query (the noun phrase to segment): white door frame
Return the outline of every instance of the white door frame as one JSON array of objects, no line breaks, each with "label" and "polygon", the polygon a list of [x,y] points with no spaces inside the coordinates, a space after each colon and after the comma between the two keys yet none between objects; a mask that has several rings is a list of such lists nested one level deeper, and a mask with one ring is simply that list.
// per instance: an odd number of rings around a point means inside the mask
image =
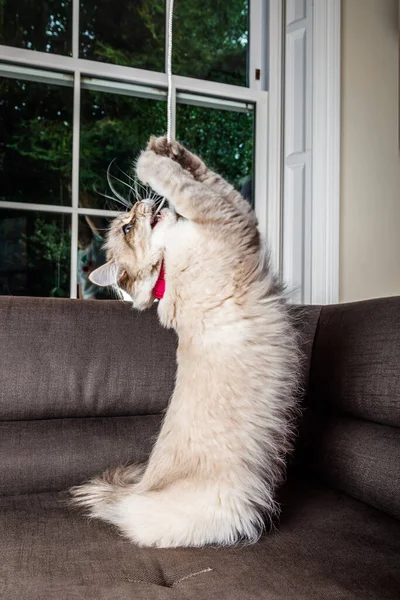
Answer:
[{"label": "white door frame", "polygon": [[339,231],[340,173],[340,0],[270,0],[270,40],[268,171],[268,233],[275,268],[279,268],[295,302],[318,304],[338,303],[339,295]]},{"label": "white door frame", "polygon": [[314,304],[338,303],[339,299],[339,253],[340,231],[339,215],[340,207],[340,84],[341,30],[341,0],[316,0],[314,4],[313,57],[313,160],[312,175],[313,185],[312,224],[312,236],[311,295],[308,301]]}]

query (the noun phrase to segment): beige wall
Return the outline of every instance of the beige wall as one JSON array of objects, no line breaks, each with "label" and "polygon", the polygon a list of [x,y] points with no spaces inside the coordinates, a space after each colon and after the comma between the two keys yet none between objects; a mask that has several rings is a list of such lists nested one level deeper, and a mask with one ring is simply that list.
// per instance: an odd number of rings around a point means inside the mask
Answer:
[{"label": "beige wall", "polygon": [[340,283],[340,301],[346,301],[400,294],[400,180],[398,70],[399,51],[398,44],[398,0],[342,0],[342,75],[341,182]]}]

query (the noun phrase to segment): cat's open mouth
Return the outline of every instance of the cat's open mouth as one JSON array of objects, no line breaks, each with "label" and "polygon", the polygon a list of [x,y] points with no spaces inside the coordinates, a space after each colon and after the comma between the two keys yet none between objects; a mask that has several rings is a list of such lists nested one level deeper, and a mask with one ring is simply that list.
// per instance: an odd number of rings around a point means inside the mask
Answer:
[{"label": "cat's open mouth", "polygon": [[155,211],[154,209],[153,212],[150,223],[151,223],[151,227],[153,228],[161,221],[165,218],[167,206],[164,205],[164,207],[160,212],[159,208],[155,207]]},{"label": "cat's open mouth", "polygon": [[156,214],[154,213],[151,218],[151,227],[154,228],[162,218],[162,216],[160,213]]}]

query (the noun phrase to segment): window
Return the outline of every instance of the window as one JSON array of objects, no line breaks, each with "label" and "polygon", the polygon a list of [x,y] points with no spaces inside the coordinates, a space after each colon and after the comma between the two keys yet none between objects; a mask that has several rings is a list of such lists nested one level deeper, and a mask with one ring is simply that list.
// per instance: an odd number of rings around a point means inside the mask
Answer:
[{"label": "window", "polygon": [[[12,202],[55,205],[71,205],[72,141],[73,101],[73,80],[69,80],[70,87],[66,87],[28,80],[22,78],[14,79],[0,77],[0,123],[1,139],[0,144],[2,159],[1,167],[0,194],[2,199]],[[34,78],[36,72],[32,70],[28,73]]]},{"label": "window", "polygon": [[0,43],[6,45],[49,53],[72,55],[72,0],[2,0],[0,8]]},{"label": "window", "polygon": [[242,86],[248,85],[249,11],[249,0],[203,0],[199,2],[192,0],[177,0],[174,11],[175,15],[176,36],[173,47],[173,56],[174,72],[180,75]]},{"label": "window", "polygon": [[[101,82],[86,82],[83,78],[81,98],[79,191],[79,203],[82,208],[107,208],[107,203],[101,193],[110,193],[105,176],[108,167],[113,160],[111,171],[116,188],[121,186],[116,179],[124,179],[123,173],[129,174],[132,167],[132,161],[146,145],[150,135],[163,135],[166,127],[166,95],[164,91],[155,92],[141,88],[141,93],[151,97],[136,97],[137,89],[128,85],[124,85],[124,94],[111,91],[97,91],[104,88]],[[126,196],[126,190],[122,187],[119,192]],[[118,209],[117,203],[109,208]]]},{"label": "window", "polygon": [[164,71],[165,57],[165,0],[154,0],[141,2],[137,0],[113,0],[110,8],[110,0],[85,0],[81,2],[79,36],[79,56],[82,58],[155,71]]},{"label": "window", "polygon": [[70,295],[71,218],[69,214],[21,210],[2,209],[0,213],[0,291],[1,295],[21,295],[65,297]]},{"label": "window", "polygon": [[[151,134],[160,135],[166,132],[167,78],[165,72],[166,24],[167,0],[69,0],[3,0],[0,11],[0,294],[94,298],[101,299],[109,295],[88,284],[87,274],[93,264],[105,261],[102,247],[105,229],[122,208],[111,196],[106,177],[107,168],[117,190],[127,198],[131,165]],[[198,5],[190,0],[178,0],[175,4],[173,50],[174,93],[173,128],[178,138],[241,191],[253,205],[256,189],[262,198],[266,185],[267,163],[260,149],[265,149],[267,92],[262,88],[252,67],[262,64],[259,30],[253,38],[250,24],[264,19],[259,0],[207,0]],[[255,207],[262,216],[266,210]],[[266,222],[259,225],[265,232]]]},{"label": "window", "polygon": [[[183,94],[178,96],[176,112],[177,128],[177,137],[185,145],[203,158],[207,165],[240,190],[247,200],[253,205],[253,200],[254,138],[254,105],[231,102],[229,110],[223,102],[202,98],[195,99],[196,105],[189,104],[191,98]],[[210,108],[207,104],[215,105]]]}]

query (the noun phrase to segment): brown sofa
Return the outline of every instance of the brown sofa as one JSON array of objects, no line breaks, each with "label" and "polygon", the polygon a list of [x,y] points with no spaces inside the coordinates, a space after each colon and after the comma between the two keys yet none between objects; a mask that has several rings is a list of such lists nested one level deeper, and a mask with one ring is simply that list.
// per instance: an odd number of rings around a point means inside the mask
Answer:
[{"label": "brown sofa", "polygon": [[400,329],[400,297],[338,306],[293,309],[305,356],[303,374],[305,414],[300,424],[297,450],[289,470],[288,481],[280,492],[283,511],[277,532],[267,534],[255,545],[243,547],[165,550],[137,548],[104,523],[87,520],[80,512],[65,505],[65,490],[112,465],[145,459],[150,450],[173,386],[175,366],[175,335],[159,327],[154,310],[140,314],[120,303],[2,297],[0,303],[0,598],[6,600],[181,600],[333,600],[394,599],[400,597]]}]

